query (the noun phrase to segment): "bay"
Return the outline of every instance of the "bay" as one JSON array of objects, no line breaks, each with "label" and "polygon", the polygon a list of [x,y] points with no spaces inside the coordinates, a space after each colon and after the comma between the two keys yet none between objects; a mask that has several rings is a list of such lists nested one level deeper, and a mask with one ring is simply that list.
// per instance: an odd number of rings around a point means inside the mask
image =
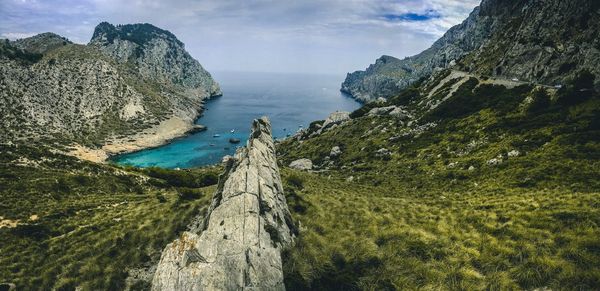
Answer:
[{"label": "bay", "polygon": [[[293,134],[300,128],[307,127],[312,121],[324,119],[333,111],[352,111],[360,107],[359,103],[338,91],[344,76],[279,73],[231,72],[217,72],[212,75],[221,85],[223,96],[214,98],[207,102],[203,114],[195,123],[206,125],[208,130],[173,140],[171,143],[159,147],[113,157],[109,160],[119,164],[140,167],[188,168],[219,163],[224,155],[234,155],[236,147],[244,145],[248,137],[252,120],[266,115],[271,120],[274,138],[284,138],[289,134]],[[232,138],[240,139],[240,144],[233,144],[228,141]]]}]

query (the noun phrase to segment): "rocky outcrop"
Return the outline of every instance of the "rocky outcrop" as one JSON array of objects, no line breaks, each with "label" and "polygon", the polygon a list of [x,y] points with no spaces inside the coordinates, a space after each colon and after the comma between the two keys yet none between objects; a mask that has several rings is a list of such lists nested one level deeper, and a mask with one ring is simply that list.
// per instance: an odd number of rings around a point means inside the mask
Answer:
[{"label": "rocky outcrop", "polygon": [[172,83],[188,90],[188,94],[194,94],[200,97],[221,95],[220,87],[212,78],[210,74],[202,67],[198,61],[191,57],[185,49],[184,44],[180,41],[170,32],[146,23],[142,24],[113,25],[104,21],[96,27],[89,45],[93,46],[122,63],[129,62],[135,64],[140,74],[145,78]]},{"label": "rocky outcrop", "polygon": [[302,159],[295,160],[290,163],[289,166],[290,168],[300,170],[312,170],[313,166],[313,164],[311,160],[306,158],[302,158]]},{"label": "rocky outcrop", "polygon": [[274,144],[271,135],[271,127],[269,121],[264,117],[253,122],[251,135],[246,147],[238,150],[234,158],[226,160],[226,170],[222,176],[208,212],[201,224],[190,231],[183,233],[181,237],[166,247],[163,253],[152,282],[152,290],[284,290],[281,256],[281,250],[292,243],[295,230],[286,202],[276,161]]},{"label": "rocky outcrop", "polygon": [[581,69],[587,69],[600,76],[600,9],[600,2],[593,0],[561,1],[557,0],[539,1],[517,1],[483,0],[480,6],[476,8],[463,23],[451,28],[428,49],[417,55],[400,60],[389,56],[383,56],[365,70],[348,74],[340,89],[361,101],[370,101],[381,97],[388,98],[396,95],[403,89],[421,78],[429,75],[437,68],[453,68],[478,74],[526,81],[552,85],[559,84]]}]

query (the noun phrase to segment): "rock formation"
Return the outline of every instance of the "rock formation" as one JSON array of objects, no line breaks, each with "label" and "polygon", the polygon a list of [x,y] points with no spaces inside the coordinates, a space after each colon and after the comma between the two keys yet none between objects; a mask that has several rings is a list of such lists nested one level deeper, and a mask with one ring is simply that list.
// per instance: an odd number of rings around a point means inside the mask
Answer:
[{"label": "rock formation", "polygon": [[[221,94],[219,86],[197,61],[186,52],[182,43],[171,33],[148,24],[114,26],[103,22],[97,28],[89,45],[74,44],[64,38],[52,33],[45,33],[32,37],[11,42],[7,40],[0,41],[0,115],[4,116],[0,124],[0,135],[12,141],[35,139],[56,140],[61,143],[73,142],[90,147],[126,143],[141,145],[130,149],[135,150],[148,146],[154,146],[192,129],[193,122],[200,113],[205,99]],[[134,136],[148,130],[148,137]],[[160,132],[166,132],[165,137],[161,136]]]},{"label": "rock formation", "polygon": [[251,135],[246,147],[238,150],[234,158],[226,160],[226,169],[220,180],[218,187],[209,210],[200,226],[182,234],[180,238],[168,245],[163,252],[152,283],[152,290],[284,290],[281,256],[281,250],[292,243],[295,230],[286,202],[276,161],[274,144],[271,135],[271,127],[268,120],[264,117],[253,122]]},{"label": "rock formation", "polygon": [[450,29],[428,49],[417,55],[400,60],[389,56],[383,56],[365,70],[349,73],[342,85],[341,90],[362,101],[371,101],[380,97],[389,98],[416,81],[431,74],[437,68],[453,68],[479,74],[553,85],[559,84],[581,69],[587,69],[599,76],[600,70],[596,65],[600,57],[600,2],[593,0],[561,1],[557,0],[541,1],[517,1],[483,0],[480,6],[476,8],[464,22]]}]

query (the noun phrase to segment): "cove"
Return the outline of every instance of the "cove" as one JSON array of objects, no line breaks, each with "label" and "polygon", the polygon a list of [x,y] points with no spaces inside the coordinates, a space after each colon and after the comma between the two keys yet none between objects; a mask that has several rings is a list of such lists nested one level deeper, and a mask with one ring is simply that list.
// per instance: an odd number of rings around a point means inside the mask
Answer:
[{"label": "cove", "polygon": [[[267,115],[271,121],[274,138],[278,139],[294,133],[301,127],[306,127],[313,121],[323,119],[336,110],[345,111],[353,111],[362,105],[338,91],[344,76],[280,73],[230,72],[217,72],[212,75],[221,85],[223,96],[211,99],[206,104],[204,113],[195,123],[207,126],[207,130],[173,140],[171,143],[159,147],[111,157],[110,161],[122,165],[141,167],[189,168],[219,163],[224,155],[233,155],[237,147],[245,145],[250,131],[251,120]],[[240,143],[234,145],[228,141],[232,138],[240,139]]]}]

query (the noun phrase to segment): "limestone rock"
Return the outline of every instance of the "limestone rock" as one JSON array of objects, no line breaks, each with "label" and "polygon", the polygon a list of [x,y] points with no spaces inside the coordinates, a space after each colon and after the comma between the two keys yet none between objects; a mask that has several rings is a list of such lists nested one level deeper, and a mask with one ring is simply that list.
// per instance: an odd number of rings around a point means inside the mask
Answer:
[{"label": "limestone rock", "polygon": [[339,146],[333,146],[331,150],[329,155],[330,157],[334,157],[338,156],[342,154],[342,152]]},{"label": "limestone rock", "polygon": [[289,166],[291,168],[299,170],[310,170],[313,168],[313,164],[311,160],[306,158],[302,158],[304,159],[299,159],[291,162]]},{"label": "limestone rock", "polygon": [[293,243],[296,230],[287,206],[276,161],[274,144],[271,135],[271,127],[268,120],[264,117],[253,122],[252,132],[246,147],[238,149],[234,159],[228,159],[225,171],[220,178],[218,188],[213,197],[212,203],[204,220],[197,228],[182,234],[180,238],[168,245],[163,252],[152,282],[152,290],[284,290],[281,256],[281,250]]},{"label": "limestone rock", "polygon": [[334,125],[337,125],[342,123],[348,120],[350,120],[349,112],[341,111],[337,111],[330,114],[323,124],[321,129],[318,130],[323,130],[328,128]]},{"label": "limestone rock", "polygon": [[496,166],[502,164],[503,160],[500,158],[493,158],[489,160],[485,163],[489,166]]}]

